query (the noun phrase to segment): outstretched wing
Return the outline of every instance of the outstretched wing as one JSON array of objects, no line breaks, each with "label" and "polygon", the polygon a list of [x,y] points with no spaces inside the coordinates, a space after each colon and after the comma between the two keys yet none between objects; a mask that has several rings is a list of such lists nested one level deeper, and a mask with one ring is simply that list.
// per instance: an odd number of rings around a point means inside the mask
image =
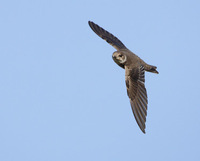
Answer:
[{"label": "outstretched wing", "polygon": [[116,37],[107,31],[102,28],[96,24],[90,21],[88,21],[89,25],[94,32],[103,39],[105,40],[116,49],[118,50],[122,49],[126,49],[126,46]]},{"label": "outstretched wing", "polygon": [[146,89],[144,84],[145,82],[145,71],[143,66],[138,67],[140,68],[135,68],[131,69],[125,68],[126,72],[126,80],[127,92],[130,99],[131,107],[135,118],[138,125],[144,134],[145,132],[145,125],[147,113],[147,103],[148,105],[147,94]]}]

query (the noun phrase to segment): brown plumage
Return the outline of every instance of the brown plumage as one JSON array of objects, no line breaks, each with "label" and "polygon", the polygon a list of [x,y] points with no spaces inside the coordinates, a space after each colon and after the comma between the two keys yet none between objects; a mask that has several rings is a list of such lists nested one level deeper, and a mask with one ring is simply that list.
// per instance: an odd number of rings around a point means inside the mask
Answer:
[{"label": "brown plumage", "polygon": [[145,127],[147,112],[147,106],[148,102],[146,89],[145,86],[145,71],[146,71],[159,74],[156,68],[158,67],[150,65],[146,63],[136,55],[128,49],[126,47],[119,39],[93,22],[89,21],[89,25],[94,32],[103,39],[105,40],[116,49],[118,50],[114,52],[112,56],[114,61],[121,67],[125,69],[125,80],[127,89],[127,93],[130,99],[130,102],[133,113],[137,123],[144,134],[145,132]]}]

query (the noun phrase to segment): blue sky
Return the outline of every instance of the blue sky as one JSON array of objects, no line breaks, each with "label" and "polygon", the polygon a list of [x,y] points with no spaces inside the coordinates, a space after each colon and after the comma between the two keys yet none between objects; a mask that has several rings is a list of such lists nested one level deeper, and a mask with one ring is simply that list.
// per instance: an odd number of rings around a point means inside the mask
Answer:
[{"label": "blue sky", "polygon": [[[11,1],[0,2],[0,72],[1,76],[0,83],[0,161],[64,161],[68,160],[75,161],[108,161],[112,160],[117,161],[125,160],[130,161],[136,160],[145,161],[186,161],[190,160],[198,161],[200,157],[199,149],[200,143],[200,101],[200,81],[199,70],[200,50],[199,46],[200,38],[200,2],[196,0],[164,0],[122,1],[116,0],[115,2],[107,0],[100,1],[88,0],[83,1],[45,0],[26,1],[22,0],[16,1]],[[149,101],[145,136],[139,129],[133,116],[126,91],[124,70],[115,64],[111,57],[115,49],[97,36],[88,26],[88,20],[93,21],[115,35],[131,50],[147,62],[158,67],[159,75],[146,72],[146,85]]]}]

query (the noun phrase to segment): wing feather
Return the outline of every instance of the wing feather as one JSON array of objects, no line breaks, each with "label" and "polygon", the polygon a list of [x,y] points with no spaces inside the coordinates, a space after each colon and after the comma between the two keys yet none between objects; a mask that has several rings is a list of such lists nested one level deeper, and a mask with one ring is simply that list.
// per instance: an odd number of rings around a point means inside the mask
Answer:
[{"label": "wing feather", "polygon": [[123,49],[127,49],[125,45],[116,37],[110,33],[99,26],[93,22],[89,21],[88,20],[89,25],[94,32],[100,37],[105,40],[116,49],[118,50]]},{"label": "wing feather", "polygon": [[147,94],[146,89],[144,84],[145,80],[145,73],[143,65],[138,68],[135,68],[131,69],[125,68],[127,74],[126,75],[126,80],[127,92],[130,99],[131,107],[135,118],[138,125],[142,131],[144,133],[145,133],[145,129],[146,127],[145,122],[146,124],[147,108],[148,101],[147,98]]}]

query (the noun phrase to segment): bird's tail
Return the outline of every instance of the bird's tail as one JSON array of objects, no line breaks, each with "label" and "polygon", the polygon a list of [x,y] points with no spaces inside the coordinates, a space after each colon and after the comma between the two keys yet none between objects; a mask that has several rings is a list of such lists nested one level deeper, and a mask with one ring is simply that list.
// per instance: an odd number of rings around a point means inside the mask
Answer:
[{"label": "bird's tail", "polygon": [[156,70],[158,68],[155,66],[146,64],[145,69],[146,71],[158,74],[160,73]]}]

